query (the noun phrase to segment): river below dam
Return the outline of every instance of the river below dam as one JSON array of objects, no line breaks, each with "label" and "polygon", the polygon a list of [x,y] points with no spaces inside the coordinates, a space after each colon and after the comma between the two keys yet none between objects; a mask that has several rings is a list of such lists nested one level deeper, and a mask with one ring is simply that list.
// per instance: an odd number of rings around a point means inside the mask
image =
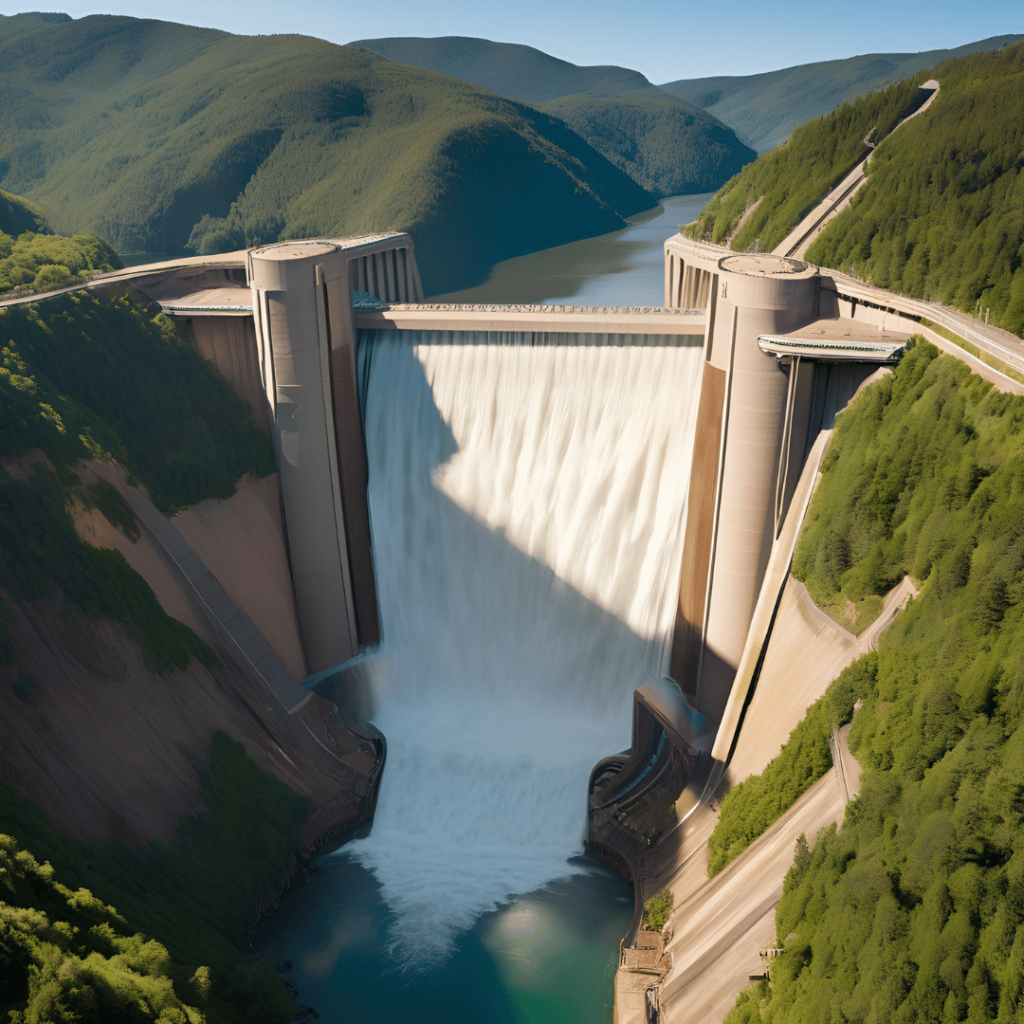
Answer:
[{"label": "river below dam", "polygon": [[[256,942],[326,1022],[381,1020],[390,1024],[594,1024],[611,1021],[612,985],[619,945],[632,914],[632,892],[622,879],[582,851],[587,775],[598,758],[629,746],[632,690],[662,670],[673,617],[694,412],[687,401],[698,381],[700,349],[694,341],[622,346],[566,337],[541,344],[425,331],[414,344],[399,332],[380,331],[360,343],[370,503],[384,643],[367,670],[377,705],[372,719],[389,739],[388,759],[373,829],[316,861],[310,883],[290,891],[257,931]],[[659,211],[618,232],[505,262],[483,286],[430,301],[660,306],[663,296],[663,241],[697,214],[709,196],[667,199]]]}]

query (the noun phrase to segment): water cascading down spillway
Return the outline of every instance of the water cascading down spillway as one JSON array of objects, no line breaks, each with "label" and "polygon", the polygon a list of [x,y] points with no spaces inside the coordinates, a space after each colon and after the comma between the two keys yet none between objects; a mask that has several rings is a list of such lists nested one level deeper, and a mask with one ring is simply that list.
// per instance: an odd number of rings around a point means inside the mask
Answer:
[{"label": "water cascading down spillway", "polygon": [[442,963],[456,935],[512,894],[528,892],[575,870],[569,861],[581,851],[588,772],[602,755],[628,746],[633,689],[664,674],[675,610],[702,353],[700,337],[496,334],[382,330],[363,332],[358,349],[374,552],[383,644],[371,670],[377,724],[388,738],[389,755],[371,835],[340,850],[372,869],[395,916],[393,948],[406,966]]}]

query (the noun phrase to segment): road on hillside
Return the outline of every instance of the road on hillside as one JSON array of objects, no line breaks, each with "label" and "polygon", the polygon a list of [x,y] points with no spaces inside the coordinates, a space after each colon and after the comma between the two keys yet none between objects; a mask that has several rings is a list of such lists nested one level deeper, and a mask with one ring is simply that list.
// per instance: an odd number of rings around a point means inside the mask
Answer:
[{"label": "road on hillside", "polygon": [[[797,838],[804,833],[811,842],[820,829],[842,818],[846,802],[834,767],[755,843],[713,879],[708,880],[672,911],[674,933],[668,946],[674,964],[659,992],[663,1016],[667,1024],[720,1024],[736,1000],[737,993],[749,985],[749,975],[761,969],[760,949],[775,942],[775,909],[781,897],[784,877],[792,862]],[[856,773],[847,751],[843,758],[849,776]]]}]

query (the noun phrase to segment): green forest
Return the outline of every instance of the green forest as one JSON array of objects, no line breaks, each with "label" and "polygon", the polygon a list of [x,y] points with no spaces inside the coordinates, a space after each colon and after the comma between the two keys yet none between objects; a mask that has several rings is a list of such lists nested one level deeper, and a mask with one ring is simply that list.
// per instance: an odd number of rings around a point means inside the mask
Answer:
[{"label": "green forest", "polygon": [[919,341],[892,374],[864,391],[839,420],[793,567],[819,601],[885,590],[906,573],[921,583],[921,591],[883,636],[877,652],[854,665],[840,692],[826,695],[826,713],[843,718],[861,700],[851,731],[850,745],[863,767],[860,796],[849,806],[843,825],[799,843],[776,916],[778,942],[786,948],[772,968],[771,979],[743,994],[729,1022],[1008,1022],[1021,1020],[1024,1002],[1024,557],[1024,399],[996,392],[958,362]]},{"label": "green forest", "polygon": [[554,100],[544,105],[543,109],[561,119],[598,151],[651,193],[659,197],[712,191],[756,157],[755,152],[738,141],[733,131],[713,118],[653,88],[612,98],[573,95]]},{"label": "green forest", "polygon": [[976,314],[990,308],[991,321],[1018,335],[1024,334],[1024,148],[1024,43],[942,64],[932,72],[941,82],[941,92],[927,113],[909,123],[877,150],[868,167],[868,183],[807,252],[808,260],[837,268],[855,267],[856,274],[877,286],[942,303]]},{"label": "green forest", "polygon": [[[730,244],[735,250],[748,250],[758,238],[762,250],[772,249],[827,192],[869,151],[862,141],[872,129],[880,140],[867,167],[867,181],[848,208],[832,221],[806,253],[809,261],[852,273],[876,286],[943,303],[976,315],[990,309],[990,321],[1017,335],[1024,333],[1024,201],[1024,121],[1019,114],[1024,100],[1024,42],[948,61],[927,73],[940,81],[940,92],[927,112],[885,139],[925,74],[844,107],[795,131],[789,142],[756,161],[727,183],[687,234]],[[763,201],[738,230],[739,219],[759,198]]]},{"label": "green forest", "polygon": [[[13,1024],[107,1024],[114,1021],[135,1024],[282,1024],[295,1018],[296,1008],[269,960],[244,961],[237,949],[246,941],[253,908],[277,894],[282,867],[300,855],[302,830],[308,813],[308,802],[255,766],[238,743],[221,733],[213,735],[208,769],[197,765],[205,813],[181,819],[175,843],[140,851],[113,839],[99,845],[54,831],[38,809],[0,779],[0,815],[6,835],[0,835],[0,1009]],[[46,865],[33,851],[46,850]]]},{"label": "green forest", "polygon": [[0,180],[41,207],[57,232],[99,234],[122,252],[223,251],[285,238],[333,237],[403,229],[412,233],[428,294],[476,282],[498,260],[622,227],[624,217],[656,206],[656,199],[553,116],[434,72],[399,65],[363,49],[297,36],[250,37],[126,17],[27,14],[0,18]]},{"label": "green forest", "polygon": [[424,68],[464,80],[535,107],[559,118],[598,152],[656,197],[712,191],[756,157],[754,151],[739,141],[734,131],[715,117],[654,86],[641,73],[617,66],[577,66],[528,46],[464,37],[419,38],[402,37],[364,40],[355,43],[399,63]]},{"label": "green forest", "polygon": [[109,244],[94,236],[79,235],[72,238],[53,234],[38,207],[21,197],[0,191],[0,293],[44,292],[81,282],[93,272],[110,271],[121,267],[121,261]]},{"label": "green forest", "polygon": [[[727,244],[739,251],[751,250],[758,239],[760,251],[769,251],[781,242],[793,227],[871,151],[864,141],[872,132],[877,139],[885,136],[894,128],[915,96],[923,74],[891,88],[842,106],[832,113],[797,128],[787,142],[759,158],[723,186],[694,223],[684,230],[688,237]],[[740,219],[757,203],[757,207],[739,227]]]}]

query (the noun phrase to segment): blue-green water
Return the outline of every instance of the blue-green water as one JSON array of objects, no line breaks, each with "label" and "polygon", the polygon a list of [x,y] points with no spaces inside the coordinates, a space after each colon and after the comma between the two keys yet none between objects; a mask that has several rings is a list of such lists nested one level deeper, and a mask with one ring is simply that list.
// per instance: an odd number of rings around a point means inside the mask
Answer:
[{"label": "blue-green water", "polygon": [[277,912],[260,924],[257,946],[281,967],[288,960],[294,969],[283,976],[296,982],[299,1004],[314,1006],[325,1021],[384,1022],[391,1024],[566,1024],[572,1022],[599,1024],[612,1021],[612,978],[617,963],[619,942],[629,923],[633,905],[631,888],[617,876],[589,857],[575,866],[585,873],[551,883],[540,891],[514,898],[508,905],[479,919],[474,929],[462,936],[443,968],[420,972],[396,967],[387,946],[394,922],[373,875],[341,854],[320,858],[311,884],[289,891]]}]

